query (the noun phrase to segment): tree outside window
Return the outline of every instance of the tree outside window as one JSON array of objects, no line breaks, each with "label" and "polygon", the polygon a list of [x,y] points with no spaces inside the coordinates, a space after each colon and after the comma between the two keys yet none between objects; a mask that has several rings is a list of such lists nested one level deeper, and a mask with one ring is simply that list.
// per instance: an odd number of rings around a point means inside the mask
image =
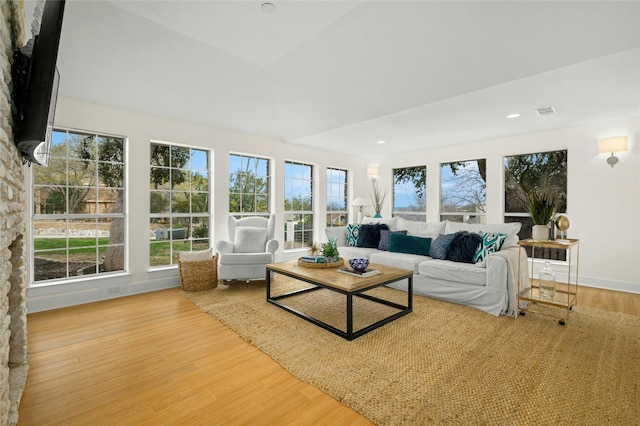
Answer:
[{"label": "tree outside window", "polygon": [[348,188],[347,171],[333,168],[327,168],[326,185],[327,194],[326,195],[326,227],[346,226],[348,219],[347,200]]},{"label": "tree outside window", "polygon": [[270,164],[269,159],[238,154],[229,154],[229,212],[238,218],[245,216],[267,216],[270,211]]},{"label": "tree outside window", "polygon": [[32,222],[33,248],[32,264],[34,272],[33,282],[43,282],[53,280],[65,280],[72,277],[124,271],[126,222],[125,209],[125,138],[59,129],[53,131],[49,167],[33,165],[33,199]]},{"label": "tree outside window", "polygon": [[440,210],[441,220],[448,220],[467,223],[485,223],[486,205],[486,159],[442,163],[440,181],[441,186],[440,197]]},{"label": "tree outside window", "polygon": [[[523,223],[519,235],[520,239],[531,238],[531,232],[533,224],[528,211],[528,193],[533,189],[539,189],[546,188],[559,202],[558,212],[567,212],[567,173],[568,151],[564,150],[524,154],[504,157],[504,183],[505,187],[504,200],[504,223],[517,222]],[[562,250],[558,251],[545,249],[545,253],[541,257],[536,251],[536,257],[540,257],[549,259],[564,260],[566,252]]]},{"label": "tree outside window", "polygon": [[294,162],[286,160],[284,174],[284,192],[285,198],[284,202],[285,222],[284,249],[291,249],[305,248],[313,242],[313,187],[312,183],[313,169],[312,165]]},{"label": "tree outside window", "polygon": [[421,221],[426,222],[426,166],[415,166],[409,167],[393,169],[393,202],[392,213],[393,217],[401,217],[408,220]]},{"label": "tree outside window", "polygon": [[210,159],[209,151],[153,141],[150,146],[150,263],[151,267],[176,265],[178,253],[184,251],[202,250],[209,248],[210,186]]}]

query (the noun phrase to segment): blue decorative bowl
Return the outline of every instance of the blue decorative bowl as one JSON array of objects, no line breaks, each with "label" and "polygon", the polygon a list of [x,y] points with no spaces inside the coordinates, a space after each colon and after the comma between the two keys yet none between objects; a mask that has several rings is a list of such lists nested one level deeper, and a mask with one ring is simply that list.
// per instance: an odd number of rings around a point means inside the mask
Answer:
[{"label": "blue decorative bowl", "polygon": [[365,258],[353,258],[349,260],[350,267],[357,271],[365,271],[369,264],[369,260]]}]

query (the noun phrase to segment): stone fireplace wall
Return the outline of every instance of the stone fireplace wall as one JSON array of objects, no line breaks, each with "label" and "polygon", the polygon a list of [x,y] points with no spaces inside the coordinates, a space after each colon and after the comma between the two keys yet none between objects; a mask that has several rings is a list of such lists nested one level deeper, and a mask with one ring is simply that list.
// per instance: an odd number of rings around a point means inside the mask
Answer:
[{"label": "stone fireplace wall", "polygon": [[0,5],[0,269],[0,425],[16,425],[18,416],[18,407],[25,385],[28,366],[26,332],[26,286],[27,282],[25,232],[25,187],[24,178],[25,168],[22,164],[21,156],[13,144],[11,106],[11,66],[12,54],[15,47],[24,45],[23,40],[24,13],[22,0],[1,0]]}]

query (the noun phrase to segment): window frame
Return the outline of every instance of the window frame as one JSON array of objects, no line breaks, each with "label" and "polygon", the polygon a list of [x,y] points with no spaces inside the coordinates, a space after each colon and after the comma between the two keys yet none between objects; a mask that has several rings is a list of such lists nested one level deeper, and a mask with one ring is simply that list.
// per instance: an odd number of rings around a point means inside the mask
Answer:
[{"label": "window frame", "polygon": [[[462,210],[454,211],[445,210],[445,206],[444,197],[446,192],[442,186],[456,180],[461,180],[465,177],[457,177],[453,171],[453,164],[462,164],[466,165],[470,163],[475,162],[477,166],[477,173],[481,179],[483,174],[480,171],[481,161],[485,168],[484,173],[486,177],[486,158],[480,158],[468,160],[447,162],[439,164],[439,183],[440,187],[439,206],[439,216],[441,221],[448,220],[453,222],[472,223],[477,223],[486,224],[486,203],[487,183],[485,178],[482,190],[482,195],[484,204],[475,204],[476,211]],[[452,176],[451,180],[443,180],[443,168],[450,167]],[[470,180],[478,179],[474,176],[470,176]],[[475,190],[475,195],[479,194],[477,186]],[[463,217],[462,221],[456,219]],[[480,211],[477,209],[484,207]],[[465,184],[465,188],[469,186]],[[461,168],[464,170],[465,166]]]},{"label": "window frame", "polygon": [[[314,223],[315,219],[314,180],[314,174],[316,171],[316,166],[312,164],[299,161],[289,160],[284,160],[284,167],[283,181],[284,185],[284,197],[283,201],[284,221],[283,247],[284,251],[293,251],[305,249],[310,244],[314,242],[315,234],[315,230]],[[301,204],[307,204],[311,209],[287,209],[286,203],[289,201],[287,187],[291,182],[291,201],[295,201],[295,197],[296,193],[293,189],[296,181],[302,184],[303,189],[308,183],[309,189],[309,200],[305,201],[300,196]],[[303,172],[297,177],[291,177],[287,176],[289,168],[295,165],[309,168],[308,174]],[[296,247],[296,239],[299,234],[301,236],[300,245]],[[296,223],[302,222],[301,229],[296,229]],[[288,216],[293,216],[293,220],[287,220]],[[288,235],[293,231],[293,236]],[[306,238],[309,233],[310,237]]]},{"label": "window frame", "polygon": [[[148,227],[149,225],[149,252],[148,263],[151,270],[176,267],[178,263],[177,255],[181,251],[193,251],[211,248],[211,235],[212,231],[211,220],[213,190],[212,153],[210,149],[189,145],[157,140],[149,140],[149,193],[150,205]],[[168,164],[152,164],[153,145],[168,147]],[[155,248],[167,240],[168,244],[168,263],[158,263],[153,260]],[[166,182],[155,183],[162,188],[154,188],[153,176],[155,167],[158,171],[167,170],[169,178]],[[174,167],[174,157],[177,157],[186,150],[190,153],[184,164]],[[194,167],[194,152],[205,154],[204,167]],[[168,196],[161,199],[163,211],[153,211],[158,209],[153,201],[155,193],[159,200],[164,194]],[[201,183],[196,182],[196,176],[202,177],[201,172],[205,172],[206,190],[202,190]],[[187,180],[174,183],[173,177],[174,173],[178,176],[188,175]],[[168,220],[168,227],[153,226],[161,224],[163,220]],[[174,208],[184,210],[184,202],[188,205],[189,211],[175,211]],[[200,234],[202,230],[206,231],[204,235],[196,235],[196,231]],[[206,202],[202,204],[202,197],[206,197]],[[199,163],[204,159],[200,158],[195,161]]]},{"label": "window frame", "polygon": [[[428,188],[427,179],[427,165],[414,165],[416,166],[411,166],[392,168],[392,213],[392,217],[401,217],[407,220],[416,221],[420,221],[427,222],[427,186]],[[397,192],[397,185],[412,185],[419,198],[419,192],[416,185],[408,182],[398,183],[396,176],[396,171],[406,169],[417,169],[422,167],[424,170],[424,185],[422,192],[424,199],[424,205],[422,206],[417,205],[407,206],[409,208],[415,208],[415,210],[399,210],[396,208],[396,204],[398,197]]]},{"label": "window frame", "polygon": [[[272,209],[272,159],[250,154],[235,152],[230,152],[228,156],[229,165],[228,184],[228,200],[227,207],[229,214],[239,219],[243,217],[255,216],[268,217]],[[252,161],[256,161],[255,174],[255,178],[266,178],[265,188],[267,193],[260,193],[255,191],[251,193],[239,192],[231,192],[232,177],[234,173],[238,173],[240,169],[232,170],[232,157],[239,157],[240,165],[244,164],[244,160],[248,165]],[[246,210],[243,211],[243,201],[246,195],[254,196],[254,207],[257,206],[257,200],[258,196],[262,196],[266,197],[266,211],[257,211],[256,207],[252,211]],[[231,211],[232,195],[238,193],[240,201],[239,203],[240,211]],[[257,172],[262,161],[266,161],[266,174],[260,177]]]},{"label": "window frame", "polygon": [[[349,172],[345,169],[330,167],[326,167],[326,208],[325,227],[333,227],[346,226],[349,220],[348,198],[349,190]],[[344,209],[332,209],[332,200],[341,200],[344,205]],[[345,179],[336,181],[329,178],[331,178],[330,174],[343,174],[344,178]],[[335,222],[334,219],[338,214],[337,218],[344,217],[344,222]],[[333,189],[340,188],[337,192],[339,192],[338,196],[333,195]]]},{"label": "window frame", "polygon": [[[503,192],[502,215],[504,223],[520,222],[522,226],[518,235],[520,239],[524,239],[531,238],[531,231],[532,225],[531,216],[528,211],[515,211],[507,212],[508,205],[507,198],[508,194],[507,173],[507,162],[509,158],[532,156],[565,152],[564,163],[565,168],[564,173],[564,192],[563,211],[560,211],[556,214],[566,214],[568,207],[568,177],[569,155],[568,149],[557,149],[553,150],[509,155],[502,156],[502,176]],[[566,264],[566,250],[545,249],[540,256],[536,256],[536,261],[543,262],[547,260],[561,264]],[[525,247],[529,256],[531,256],[531,247]],[[518,185],[522,186],[515,180]]]},{"label": "window frame", "polygon": [[[29,287],[40,287],[101,278],[128,273],[128,150],[128,140],[126,136],[59,126],[54,126],[49,164],[46,168],[35,164],[30,168],[29,221]],[[56,252],[63,252],[66,263],[64,276],[36,280],[35,259],[39,253],[56,255]],[[54,232],[54,236],[64,235],[64,247],[49,244],[50,248],[36,249],[38,236],[45,234],[35,229],[38,221],[64,223],[62,233]],[[45,187],[62,187],[64,212],[42,213],[42,199],[39,195]],[[75,262],[93,263],[93,260],[72,260],[73,253],[79,254],[95,248],[95,269],[90,271],[91,266],[75,270],[76,275],[72,275],[71,265]],[[37,168],[43,167],[43,176],[52,177],[56,172],[55,166],[57,161],[64,168],[56,173],[64,173],[65,177],[65,184],[39,182]],[[122,242],[112,243],[110,236],[106,243],[100,242],[105,236],[105,226],[100,222],[109,222],[109,234],[113,229],[115,221],[121,221]],[[115,255],[123,258],[117,262],[122,267],[111,271],[102,270],[104,256],[108,254],[110,249],[115,250]],[[86,157],[72,155],[71,147],[81,139],[73,139],[74,135],[82,138],[82,147],[90,138],[93,145],[89,151],[84,147]],[[90,211],[78,212],[69,212],[69,193],[83,194],[78,202]],[[70,163],[84,163],[90,174],[79,176],[71,172]],[[100,148],[109,149],[105,143],[110,139],[119,140],[122,145],[115,152],[111,150],[103,152]],[[64,154],[56,153],[56,136],[60,134],[64,135]],[[104,207],[111,204],[121,211],[101,212],[100,205]],[[80,239],[95,238],[95,244],[77,245]],[[121,168],[121,176],[114,178],[107,175],[116,168]],[[107,181],[120,180],[120,185],[109,185]],[[77,185],[83,180],[90,180],[89,185]],[[101,198],[101,194],[112,192],[111,197]],[[90,203],[83,200],[88,196],[94,196]],[[70,179],[72,174],[78,179],[72,183]],[[79,227],[74,229],[70,224],[77,223]],[[108,167],[101,171],[101,166]],[[111,156],[107,160],[103,156]]]}]

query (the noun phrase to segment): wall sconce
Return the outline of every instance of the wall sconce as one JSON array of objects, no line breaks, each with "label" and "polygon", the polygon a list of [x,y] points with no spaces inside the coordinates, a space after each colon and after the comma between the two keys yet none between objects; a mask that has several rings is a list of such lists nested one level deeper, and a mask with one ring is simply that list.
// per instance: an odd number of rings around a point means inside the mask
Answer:
[{"label": "wall sconce", "polygon": [[598,140],[599,148],[599,153],[611,153],[611,156],[607,158],[607,163],[612,167],[617,164],[619,160],[614,154],[614,152],[623,152],[628,151],[628,136],[613,136],[615,137],[602,138]]},{"label": "wall sconce", "polygon": [[379,167],[375,166],[372,166],[367,168],[367,173],[368,177],[375,178],[379,177]]},{"label": "wall sconce", "polygon": [[357,222],[359,225],[362,221],[362,209],[369,206],[368,202],[366,199],[359,197],[360,198],[356,198],[352,203],[352,206],[358,208],[358,220]]}]

